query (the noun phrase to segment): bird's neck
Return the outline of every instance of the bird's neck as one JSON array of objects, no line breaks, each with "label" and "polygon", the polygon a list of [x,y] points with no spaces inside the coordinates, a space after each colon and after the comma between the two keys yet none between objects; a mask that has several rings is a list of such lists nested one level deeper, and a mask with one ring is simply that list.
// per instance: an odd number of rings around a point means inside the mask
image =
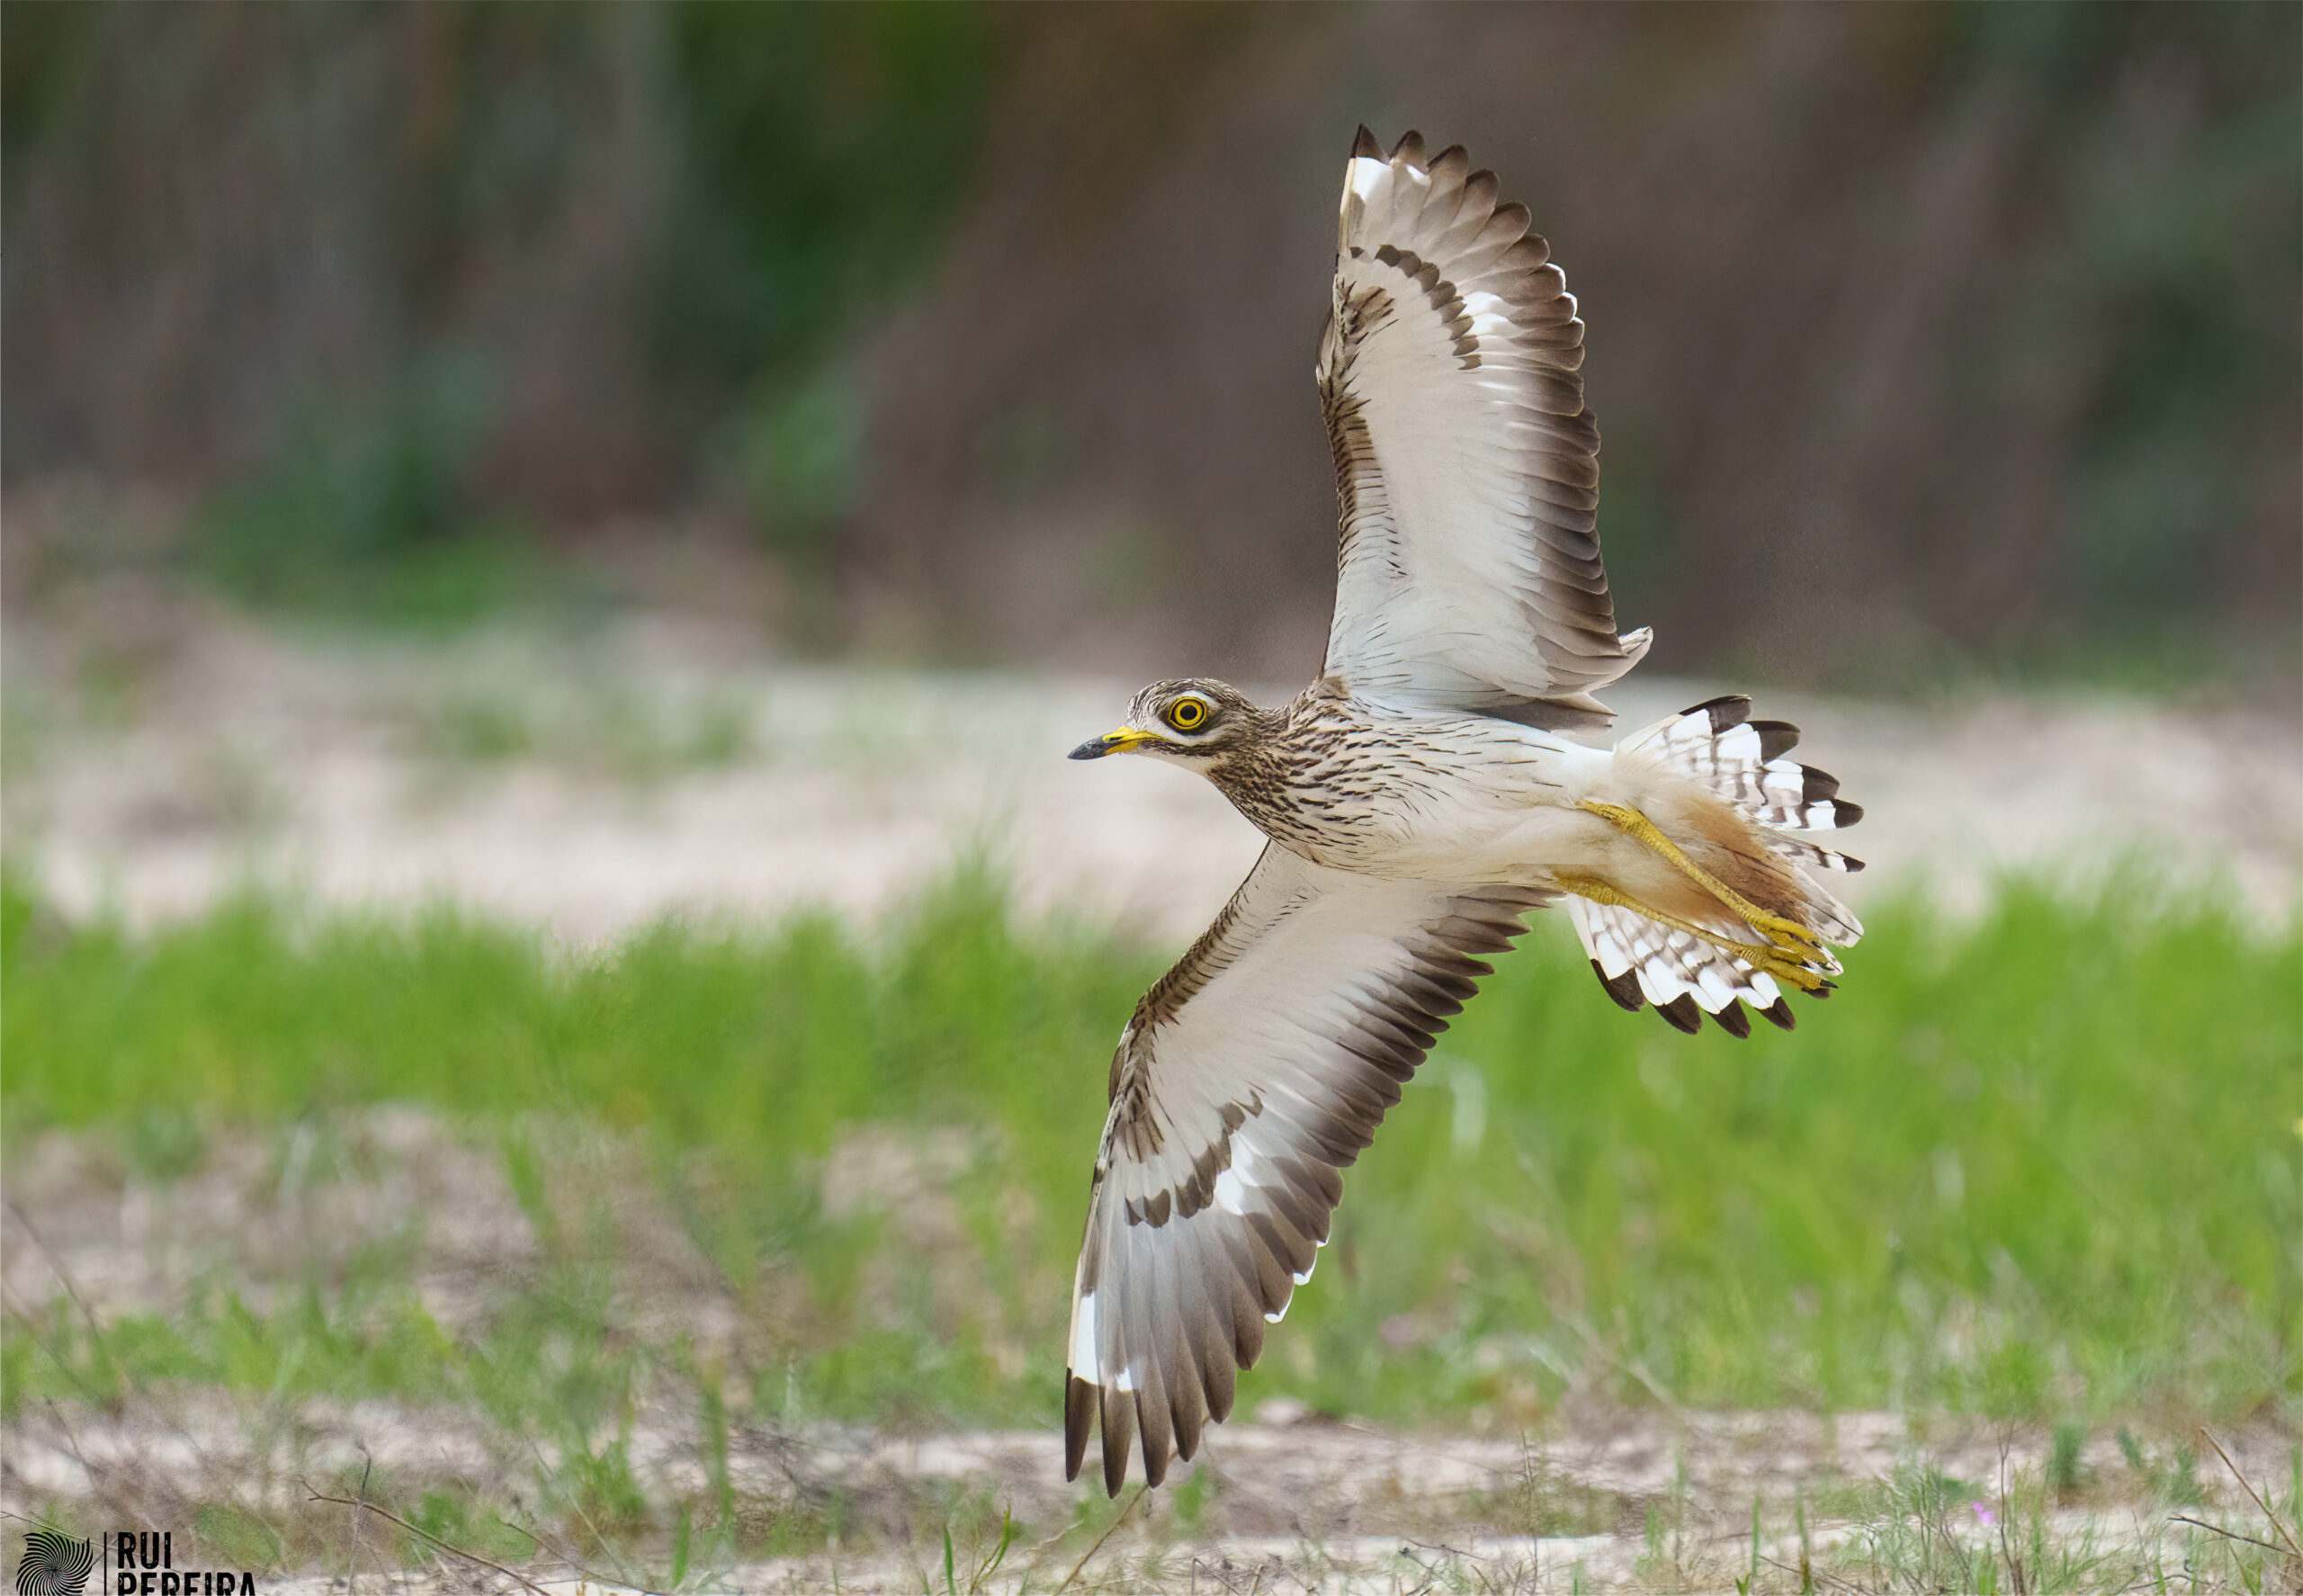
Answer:
[{"label": "bird's neck", "polygon": [[1284,707],[1253,710],[1253,733],[1206,768],[1207,776],[1236,808],[1268,835],[1281,843],[1301,840],[1307,819],[1302,802],[1302,779],[1309,767],[1316,767],[1335,735],[1340,697],[1321,691],[1322,683],[1317,683]]}]

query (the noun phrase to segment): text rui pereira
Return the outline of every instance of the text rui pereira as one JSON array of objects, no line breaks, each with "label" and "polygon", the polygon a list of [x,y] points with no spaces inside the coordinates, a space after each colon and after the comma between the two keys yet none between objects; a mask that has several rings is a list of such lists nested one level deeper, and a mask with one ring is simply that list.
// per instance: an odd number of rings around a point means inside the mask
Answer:
[{"label": "text rui pereira", "polygon": [[121,1529],[105,1538],[115,1575],[112,1596],[256,1596],[253,1571],[190,1569],[178,1571],[173,1565],[173,1532],[146,1532]]}]

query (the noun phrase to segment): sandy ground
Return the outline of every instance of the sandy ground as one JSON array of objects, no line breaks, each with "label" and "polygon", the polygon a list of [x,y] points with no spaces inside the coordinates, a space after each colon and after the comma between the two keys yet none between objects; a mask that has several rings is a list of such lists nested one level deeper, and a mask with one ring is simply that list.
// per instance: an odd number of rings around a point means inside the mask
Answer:
[{"label": "sandy ground", "polygon": [[[1251,1397],[1252,1410],[1207,1433],[1199,1457],[1115,1520],[1092,1485],[1064,1484],[1055,1426],[1024,1431],[902,1433],[826,1422],[739,1427],[728,1434],[728,1475],[739,1514],[819,1526],[803,1554],[692,1571],[690,1591],[940,1590],[942,1533],[951,1525],[960,1580],[982,1562],[1003,1511],[1025,1528],[990,1590],[1052,1589],[1078,1564],[1088,1590],[1707,1590],[1764,1571],[1759,1589],[1797,1590],[1803,1556],[1823,1589],[1911,1589],[1931,1551],[1994,1545],[2005,1526],[2033,1581],[2060,1563],[2065,1590],[2126,1589],[2200,1562],[2198,1520],[2260,1537],[2273,1532],[2200,1434],[2140,1431],[2138,1466],[2114,1429],[2091,1432],[2063,1496],[2039,1496],[2053,1439],[2039,1427],[1888,1413],[1714,1412],[1573,1402],[1513,1433],[1401,1433]],[[172,1314],[202,1282],[229,1281],[259,1313],[380,1245],[405,1248],[414,1290],[445,1335],[474,1331],[510,1291],[535,1287],[548,1261],[495,1149],[410,1108],[345,1116],[329,1149],[313,1153],[304,1128],[220,1137],[198,1170],[163,1188],[139,1178],[102,1139],[45,1133],[9,1161],[0,1274],[15,1334],[35,1334],[56,1315]],[[549,1430],[491,1419],[476,1405],[282,1398],[259,1390],[160,1389],[27,1408],[0,1439],[0,1518],[195,1528],[225,1508],[277,1538],[291,1565],[332,1569],[328,1578],[264,1582],[263,1591],[516,1589],[511,1578],[443,1554],[426,1568],[386,1569],[383,1525],[326,1496],[366,1498],[403,1514],[435,1490],[477,1497],[536,1541],[518,1574],[557,1589],[662,1589],[668,1537],[642,1531],[624,1539],[644,1568],[568,1548],[568,1507],[550,1498],[565,1445]],[[617,1252],[600,1333],[668,1345],[677,1332],[704,1366],[743,1367],[750,1329],[731,1312],[724,1284],[644,1186],[617,1197]],[[617,1428],[639,1487],[668,1523],[675,1503],[715,1501],[693,1389],[647,1395]],[[2265,1419],[2218,1437],[2235,1468],[2278,1499],[2294,1469],[2294,1435]],[[562,1126],[551,1162],[628,1166],[630,1151]],[[1884,1485],[1930,1470],[1958,1483],[1930,1511],[1886,1502]],[[820,1527],[836,1502],[845,1530],[826,1542]],[[2227,1572],[2176,1588],[2232,1588]]]},{"label": "sandy ground", "polygon": [[[713,1592],[944,1590],[938,1503],[968,1499],[1012,1510],[1026,1531],[987,1590],[1054,1589],[1076,1567],[1087,1591],[1725,1590],[1759,1566],[1764,1589],[1798,1590],[1804,1565],[1822,1590],[1933,1589],[1893,1579],[1894,1551],[1865,1575],[1871,1540],[1896,1531],[1816,1505],[1800,1530],[1790,1505],[1923,1464],[1968,1482],[2036,1477],[2047,1453],[2039,1435],[1981,1429],[1918,1436],[1890,1413],[1661,1415],[1624,1414],[1520,1441],[1405,1436],[1325,1422],[1236,1422],[1217,1432],[1170,1486],[1205,1473],[1215,1482],[1201,1523],[1178,1522],[1174,1491],[1124,1495],[1115,1534],[1095,1541],[1113,1510],[1091,1507],[1078,1529],[1045,1434],[991,1431],[918,1439],[833,1431],[743,1438],[730,1452],[738,1485],[801,1500],[834,1492],[891,1517],[868,1544],[696,1570],[686,1589]],[[500,1439],[473,1434],[469,1416],[370,1405],[300,1412],[298,1423],[245,1444],[248,1414],[226,1409],[176,1413],[170,1436],[157,1425],[88,1418],[73,1430],[36,1416],[15,1449],[32,1465],[22,1482],[88,1469],[229,1478],[246,1510],[282,1524],[314,1514],[339,1537],[338,1575],[263,1583],[263,1591],[351,1592],[363,1572],[370,1588],[512,1590],[512,1581],[449,1557],[385,1582],[352,1540],[357,1509],[334,1500],[365,1468],[485,1470]],[[2019,1527],[2027,1539],[2034,1523],[2050,1549],[2031,1570],[2066,1559],[2065,1590],[2152,1589],[2154,1565],[2176,1572],[2173,1589],[2224,1588],[2184,1574],[2205,1532],[2171,1519],[2164,1504],[2050,1508]],[[519,1565],[524,1577],[573,1592],[661,1588],[662,1552],[644,1569],[546,1555]],[[1625,1520],[1586,1533],[1516,1534],[1497,1525],[1533,1502],[1594,1500]],[[1980,1549],[1994,1543],[2006,1505],[1991,1485],[1913,1532]],[[694,1450],[641,1423],[632,1450],[652,1470],[703,1476]],[[2283,1454],[2268,1431],[2227,1439],[2234,1463],[2259,1481],[2279,1479]],[[2249,1531],[2244,1500],[2226,1486],[2186,1515]],[[955,1546],[959,1589],[993,1548],[973,1523]],[[2089,1453],[2090,1469],[2117,1469],[2118,1448],[2107,1439]],[[1753,1557],[1753,1492],[1766,1500]],[[912,1541],[890,1550],[888,1530]]]},{"label": "sandy ground", "polygon": [[[111,906],[139,924],[184,914],[243,882],[279,884],[327,900],[393,906],[448,898],[589,945],[664,914],[756,920],[811,902],[875,916],[973,850],[1008,867],[1026,911],[1072,910],[1169,941],[1195,935],[1251,863],[1260,839],[1204,782],[1143,760],[1069,763],[1063,751],[1120,720],[1134,682],[831,668],[775,662],[740,633],[696,620],[641,619],[580,640],[510,633],[435,646],[285,640],[183,600],[130,595],[6,625],[5,845],[72,913]],[[1850,886],[1852,903],[1914,878],[1955,909],[1979,902],[1995,872],[2029,866],[2084,872],[2121,855],[2146,858],[2173,880],[2225,882],[2255,913],[2285,916],[2303,879],[2303,724],[2280,712],[2066,694],[1887,704],[1765,695],[1761,711],[1803,726],[1802,757],[1837,774],[1868,816],[1846,841],[1872,868]],[[1636,677],[1611,695],[1627,730],[1725,689],[1723,684]]]},{"label": "sandy ground", "polygon": [[[5,622],[4,825],[6,851],[70,914],[112,910],[141,925],[190,913],[243,883],[393,910],[444,899],[540,927],[580,948],[666,914],[749,924],[812,902],[876,917],[972,852],[1008,869],[1026,913],[1074,912],[1169,942],[1194,936],[1249,865],[1259,839],[1205,785],[1144,761],[1066,762],[1065,749],[1116,722],[1136,683],[793,666],[705,622],[640,619],[578,637],[507,632],[429,646],[282,637],[177,596],[131,587]],[[1175,1491],[1154,1494],[1088,1563],[1072,1589],[1315,1590],[1725,1588],[1751,1567],[1752,1499],[1823,1501],[1922,1463],[1973,1482],[2038,1476],[2047,1436],[1870,1415],[1562,1412],[1528,1437],[1399,1436],[1267,1406],[1209,1439],[1205,1516],[1186,1523]],[[1850,900],[1916,881],[1954,910],[1973,907],[2010,867],[2084,873],[2136,856],[2174,882],[2219,882],[2257,915],[2288,915],[2303,881],[2303,732],[2290,714],[2226,704],[2050,694],[1886,704],[1767,695],[1761,709],[1804,726],[1803,756],[1834,771],[1869,813],[1848,846],[1873,862]],[[465,1151],[419,1116],[376,1119],[365,1182],[297,1185],[295,1149],[220,1147],[195,1179],[157,1191],[68,1137],[19,1147],[10,1160],[0,1275],[15,1314],[165,1312],[220,1268],[256,1301],[412,1211],[428,1215],[417,1287],[444,1326],[464,1320],[501,1270],[528,1268],[533,1240],[491,1152]],[[0,1513],[34,1517],[61,1502],[158,1521],[218,1494],[278,1520],[351,1511],[305,1501],[299,1479],[340,1479],[354,1457],[386,1457],[410,1489],[433,1476],[510,1491],[538,1462],[533,1448],[462,1412],[137,1394],[125,1403],[26,1412],[0,1448]],[[1062,1483],[1052,1434],[900,1437],[820,1427],[744,1436],[736,1465],[761,1494],[805,1505],[841,1493],[877,1531],[856,1548],[691,1574],[692,1590],[943,1588],[925,1513],[962,1495],[1007,1502],[1035,1531],[983,1588],[1055,1587],[1108,1513]],[[2128,1489],[2054,1508],[2048,1542],[2107,1558],[2069,1588],[2120,1588],[2190,1555],[2168,1503]],[[639,1215],[660,1237],[643,1296],[705,1340],[741,1333],[667,1221]],[[327,1537],[331,1581],[266,1581],[266,1592],[409,1582],[428,1591],[514,1584],[453,1560],[386,1578],[349,1529]],[[698,1468],[685,1414],[641,1413],[634,1454],[673,1493]],[[1882,1588],[1858,1559],[1865,1523],[1817,1506],[1807,1550],[1844,1556],[1819,1588]],[[1629,728],[1724,689],[1714,683],[1639,678],[1612,696]],[[2267,1422],[2226,1438],[2244,1471],[2284,1483],[2293,1441]],[[1800,1545],[1788,1522],[1761,1526],[1761,1588],[1797,1589]],[[646,1587],[636,1571],[579,1569],[542,1553],[522,1574],[553,1586]],[[2101,1434],[2089,1441],[2090,1478],[2135,1473]],[[2245,1511],[2236,1490],[2201,1470],[2207,1514]],[[1968,1538],[1996,1532],[1974,1512],[1919,1532]]]}]

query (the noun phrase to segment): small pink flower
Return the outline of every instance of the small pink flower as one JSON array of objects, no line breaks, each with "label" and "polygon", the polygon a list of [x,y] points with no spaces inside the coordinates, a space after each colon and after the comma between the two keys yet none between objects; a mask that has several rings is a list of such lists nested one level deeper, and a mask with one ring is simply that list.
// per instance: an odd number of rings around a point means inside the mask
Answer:
[{"label": "small pink flower", "polygon": [[1991,1509],[1981,1501],[1970,1502],[1970,1508],[1983,1526],[1989,1528],[1995,1526],[1995,1516]]}]

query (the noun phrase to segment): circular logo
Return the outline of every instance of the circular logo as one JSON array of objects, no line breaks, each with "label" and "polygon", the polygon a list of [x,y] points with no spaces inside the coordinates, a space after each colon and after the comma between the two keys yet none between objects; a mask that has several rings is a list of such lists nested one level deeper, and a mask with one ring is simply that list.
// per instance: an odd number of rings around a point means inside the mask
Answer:
[{"label": "circular logo", "polygon": [[81,1596],[94,1563],[93,1546],[89,1540],[73,1538],[46,1529],[27,1532],[25,1552],[17,1570],[15,1583],[19,1596]]}]

